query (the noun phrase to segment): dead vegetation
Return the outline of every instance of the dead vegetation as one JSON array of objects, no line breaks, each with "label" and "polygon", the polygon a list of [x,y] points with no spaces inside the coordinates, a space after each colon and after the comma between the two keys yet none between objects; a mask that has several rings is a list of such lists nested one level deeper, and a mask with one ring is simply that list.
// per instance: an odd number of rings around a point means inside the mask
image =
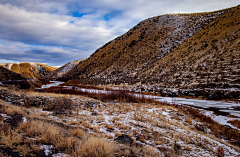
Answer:
[{"label": "dead vegetation", "polygon": [[[76,95],[69,95],[49,93],[38,93],[23,91],[16,92],[9,89],[4,92],[10,102],[16,99],[17,93],[22,93],[19,97],[24,98],[24,102],[15,104],[22,107],[7,104],[1,101],[2,106],[0,110],[3,116],[0,127],[2,128],[1,141],[5,149],[10,149],[21,154],[36,156],[37,153],[44,153],[43,144],[53,153],[62,153],[74,156],[95,156],[96,152],[103,156],[153,156],[180,155],[187,156],[194,152],[200,156],[207,153],[211,156],[219,154],[229,155],[239,153],[239,131],[222,126],[203,114],[197,109],[162,102],[148,101],[138,101],[135,103],[130,99],[123,98],[119,99],[105,99],[105,103],[100,101],[101,97],[96,100],[85,97],[80,97]],[[119,145],[115,139],[123,136],[126,138],[119,141],[124,141],[125,145]],[[13,118],[18,114],[20,121]],[[17,125],[10,121],[10,119],[15,120]],[[130,138],[130,144],[125,140]],[[223,150],[217,147],[221,144]],[[6,154],[5,150],[2,154]]]},{"label": "dead vegetation", "polygon": [[137,93],[129,93],[128,91],[122,90],[106,90],[106,92],[104,93],[94,92],[85,90],[85,91],[80,90],[76,87],[71,87],[67,88],[63,87],[50,87],[52,88],[44,89],[38,89],[35,91],[42,92],[57,93],[66,94],[70,94],[86,96],[92,98],[105,102],[110,101],[128,102],[139,103],[137,102],[145,103],[150,102],[148,103],[155,101],[144,96],[137,97],[133,95]]}]

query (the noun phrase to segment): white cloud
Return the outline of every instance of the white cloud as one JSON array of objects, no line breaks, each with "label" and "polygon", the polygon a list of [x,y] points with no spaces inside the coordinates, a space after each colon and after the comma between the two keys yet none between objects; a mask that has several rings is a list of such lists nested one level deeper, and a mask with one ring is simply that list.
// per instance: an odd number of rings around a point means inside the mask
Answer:
[{"label": "white cloud", "polygon": [[[0,3],[0,58],[7,60],[15,60],[14,56],[17,56],[18,61],[29,59],[31,61],[36,60],[36,55],[38,53],[37,60],[44,62],[49,62],[57,65],[69,62],[69,61],[87,57],[99,47],[103,45],[110,40],[124,33],[139,22],[147,18],[168,13],[194,12],[211,11],[236,6],[239,0],[210,0],[206,1],[184,0],[103,0],[67,0],[7,0],[1,0]],[[72,14],[74,12],[84,13],[82,17],[73,17]],[[110,15],[110,19],[106,20],[105,21],[106,15]],[[2,40],[5,44],[1,44]],[[52,61],[48,58],[52,57]]]}]

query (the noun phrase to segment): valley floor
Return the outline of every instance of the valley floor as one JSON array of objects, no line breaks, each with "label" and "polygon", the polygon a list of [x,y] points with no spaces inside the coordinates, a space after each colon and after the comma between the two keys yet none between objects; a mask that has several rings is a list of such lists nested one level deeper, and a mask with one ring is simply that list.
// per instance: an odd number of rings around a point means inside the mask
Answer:
[{"label": "valley floor", "polygon": [[236,156],[240,155],[239,141],[240,133],[238,129],[226,128],[203,115],[197,114],[200,110],[189,107],[181,107],[162,102],[137,103],[133,103],[117,101],[104,102],[86,97],[74,95],[46,93],[41,93],[4,87],[0,87],[1,93],[0,107],[0,126],[1,130],[0,141],[0,156],[63,156]]}]

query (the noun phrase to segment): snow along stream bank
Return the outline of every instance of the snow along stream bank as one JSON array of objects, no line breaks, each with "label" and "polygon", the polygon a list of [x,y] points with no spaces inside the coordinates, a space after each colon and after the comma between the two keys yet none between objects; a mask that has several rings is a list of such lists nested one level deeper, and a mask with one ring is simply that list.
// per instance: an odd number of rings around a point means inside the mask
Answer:
[{"label": "snow along stream bank", "polygon": [[[230,120],[240,120],[240,104],[217,101],[202,100],[172,97],[167,97],[155,96],[143,94],[134,94],[129,92],[129,94],[131,94],[137,97],[142,97],[150,99],[154,99],[156,101],[163,102],[172,103],[180,105],[185,105],[195,107],[201,109],[204,114],[210,117],[217,122],[223,125],[226,125],[231,127],[237,129],[237,128],[229,123],[227,122]],[[109,94],[114,91],[109,90],[89,89],[74,87],[75,88],[74,89],[85,92],[99,94]],[[65,82],[54,81],[50,81],[53,82],[52,84],[44,85],[40,88],[46,88],[55,87],[60,85],[64,83]],[[73,87],[74,86],[61,86],[64,88],[68,89]],[[236,117],[238,118],[231,118],[227,117],[227,115],[231,115]],[[218,115],[214,114],[214,112],[218,113]]]}]

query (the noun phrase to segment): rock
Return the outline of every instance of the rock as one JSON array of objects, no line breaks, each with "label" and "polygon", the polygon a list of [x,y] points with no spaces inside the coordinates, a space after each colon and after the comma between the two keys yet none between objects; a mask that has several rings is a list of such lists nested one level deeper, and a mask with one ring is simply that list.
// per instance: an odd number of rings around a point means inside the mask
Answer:
[{"label": "rock", "polygon": [[123,134],[122,135],[118,137],[115,139],[114,140],[120,143],[129,144],[131,145],[133,143],[133,139],[127,135]]}]

